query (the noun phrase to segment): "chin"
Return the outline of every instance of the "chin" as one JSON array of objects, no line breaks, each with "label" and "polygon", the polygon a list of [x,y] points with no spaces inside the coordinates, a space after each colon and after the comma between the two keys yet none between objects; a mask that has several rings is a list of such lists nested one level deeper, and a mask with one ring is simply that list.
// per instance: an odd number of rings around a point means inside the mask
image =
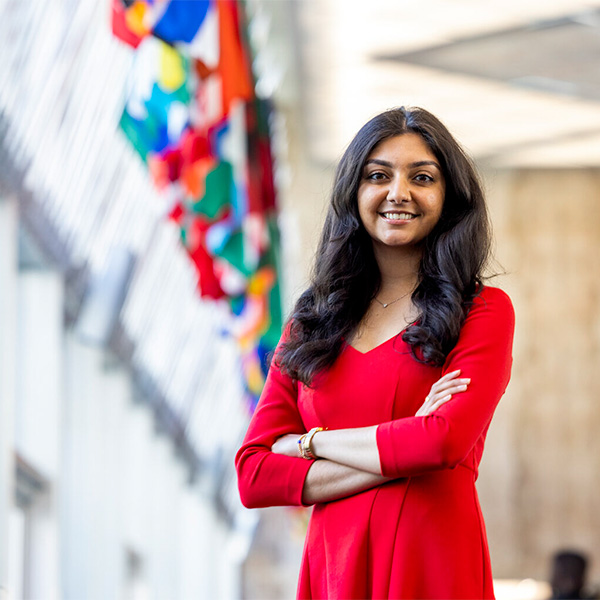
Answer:
[{"label": "chin", "polygon": [[413,245],[410,241],[402,240],[381,240],[377,242],[380,246],[391,248],[407,248]]}]

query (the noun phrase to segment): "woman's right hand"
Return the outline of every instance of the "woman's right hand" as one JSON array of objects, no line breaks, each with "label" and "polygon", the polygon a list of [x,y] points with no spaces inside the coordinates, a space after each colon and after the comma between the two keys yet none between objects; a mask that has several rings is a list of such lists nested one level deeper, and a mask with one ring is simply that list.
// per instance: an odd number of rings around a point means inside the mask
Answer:
[{"label": "woman's right hand", "polygon": [[460,374],[460,370],[456,370],[445,375],[433,384],[430,391],[423,404],[416,413],[415,416],[424,416],[428,415],[450,400],[454,394],[465,391],[471,380],[468,378],[457,378]]}]

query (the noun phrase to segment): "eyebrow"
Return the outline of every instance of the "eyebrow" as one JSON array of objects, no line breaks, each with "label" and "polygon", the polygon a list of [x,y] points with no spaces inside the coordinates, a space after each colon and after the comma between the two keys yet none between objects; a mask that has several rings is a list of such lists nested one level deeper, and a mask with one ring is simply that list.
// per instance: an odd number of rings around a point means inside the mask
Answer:
[{"label": "eyebrow", "polygon": [[[435,167],[441,171],[441,169],[438,163],[434,161],[428,160],[421,161],[417,161],[409,164],[408,167],[413,168],[430,165]],[[369,164],[375,164],[391,168],[394,166],[391,162],[375,158],[371,158],[366,161],[365,166]]]}]

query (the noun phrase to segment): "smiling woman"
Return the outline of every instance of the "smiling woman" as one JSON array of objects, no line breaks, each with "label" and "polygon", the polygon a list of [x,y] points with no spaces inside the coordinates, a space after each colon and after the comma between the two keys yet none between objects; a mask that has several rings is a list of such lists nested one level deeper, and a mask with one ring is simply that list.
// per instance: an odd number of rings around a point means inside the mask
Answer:
[{"label": "smiling woman", "polygon": [[445,179],[436,159],[419,134],[407,133],[384,140],[379,143],[366,161],[357,196],[359,215],[363,225],[373,241],[376,254],[380,246],[402,246],[420,244],[431,232],[440,219],[445,195]]},{"label": "smiling woman", "polygon": [[489,423],[510,377],[514,316],[509,298],[499,289],[483,285],[482,274],[489,252],[489,230],[484,198],[472,164],[441,122],[425,110],[399,108],[380,114],[365,125],[350,144],[339,165],[311,284],[298,300],[272,364],[264,391],[236,460],[242,501],[249,507],[289,504],[314,504],[306,542],[298,592],[299,598],[494,598],[485,530],[474,485]]}]

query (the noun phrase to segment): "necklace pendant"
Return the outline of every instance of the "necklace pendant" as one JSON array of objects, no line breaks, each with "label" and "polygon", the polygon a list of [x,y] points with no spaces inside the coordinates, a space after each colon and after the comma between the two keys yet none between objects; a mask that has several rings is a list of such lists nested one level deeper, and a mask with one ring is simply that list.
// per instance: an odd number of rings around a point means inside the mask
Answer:
[{"label": "necklace pendant", "polygon": [[388,303],[384,303],[386,304],[382,304],[383,308],[388,308],[386,307],[390,304]]}]

